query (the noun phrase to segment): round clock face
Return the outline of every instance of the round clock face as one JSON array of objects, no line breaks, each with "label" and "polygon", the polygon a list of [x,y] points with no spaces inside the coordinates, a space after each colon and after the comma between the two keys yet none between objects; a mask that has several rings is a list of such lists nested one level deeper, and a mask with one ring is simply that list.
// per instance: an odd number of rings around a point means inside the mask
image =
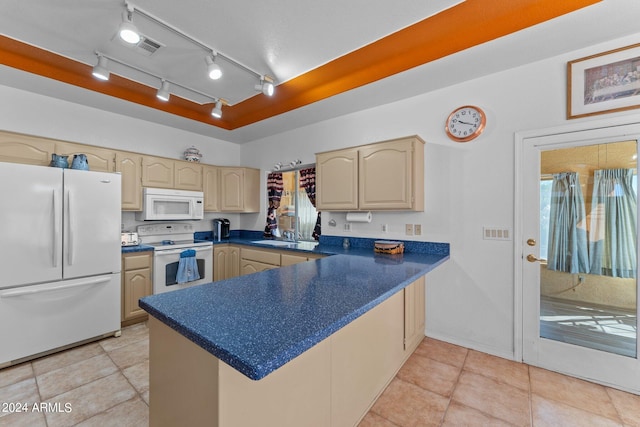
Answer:
[{"label": "round clock face", "polygon": [[484,129],[486,121],[486,117],[484,113],[480,108],[473,106],[464,106],[458,108],[451,113],[447,119],[446,124],[446,133],[451,139],[457,142],[464,142],[472,140],[481,134]]}]

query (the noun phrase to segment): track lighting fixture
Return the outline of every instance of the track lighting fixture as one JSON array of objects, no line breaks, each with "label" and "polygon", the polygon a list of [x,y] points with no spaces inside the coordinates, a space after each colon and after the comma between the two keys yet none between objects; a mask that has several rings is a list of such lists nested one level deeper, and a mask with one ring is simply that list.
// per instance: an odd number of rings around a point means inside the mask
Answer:
[{"label": "track lighting fixture", "polygon": [[130,44],[136,44],[142,39],[137,28],[132,21],[133,12],[133,8],[128,7],[123,13],[123,21],[119,27],[118,33],[121,39]]},{"label": "track lighting fixture", "polygon": [[255,89],[262,92],[264,95],[268,96],[272,96],[274,93],[275,88],[274,87],[273,81],[270,77],[266,76],[261,76],[260,79],[260,84],[255,85]]},{"label": "track lighting fixture", "polygon": [[215,80],[220,79],[222,75],[222,70],[220,66],[215,62],[216,55],[214,52],[211,56],[207,56],[206,59],[207,67],[208,71],[208,75],[210,79]]},{"label": "track lighting fixture", "polygon": [[221,118],[222,116],[222,107],[224,104],[222,100],[218,99],[216,102],[214,107],[211,112],[211,115],[216,118]]},{"label": "track lighting fixture", "polygon": [[98,53],[98,63],[94,67],[92,72],[93,76],[99,79],[104,81],[109,80],[110,73],[107,67],[109,61],[103,56]]},{"label": "track lighting fixture", "polygon": [[[256,71],[225,54],[203,43],[133,4],[128,0],[124,0],[125,9],[122,13],[122,21],[118,28],[118,36],[125,42],[134,45],[138,45],[143,37],[133,22],[134,15],[140,15],[144,17],[145,26],[148,21],[185,39],[197,46],[205,52],[205,60],[207,67],[207,72],[210,79],[215,80],[220,79],[224,73],[220,63],[220,58],[224,59],[225,71],[231,66],[233,70],[237,69],[259,78],[259,84],[255,84],[255,89],[270,97],[274,94],[274,79]],[[108,68],[108,61],[112,61],[118,65],[114,72],[119,73],[120,65],[138,71],[161,81],[156,93],[157,98],[163,101],[169,101],[172,89],[176,93],[182,93],[182,89],[212,100],[215,104],[211,111],[211,115],[218,119],[222,117],[222,107],[228,105],[228,101],[226,100],[184,85],[179,82],[166,80],[163,76],[135,66],[96,50],[98,62],[93,69],[93,75],[97,78],[103,80],[109,80],[110,72]]]},{"label": "track lighting fixture", "polygon": [[170,93],[169,89],[170,83],[164,79],[162,79],[161,87],[158,90],[157,95],[156,93],[157,98],[163,101],[168,101],[170,97]]}]

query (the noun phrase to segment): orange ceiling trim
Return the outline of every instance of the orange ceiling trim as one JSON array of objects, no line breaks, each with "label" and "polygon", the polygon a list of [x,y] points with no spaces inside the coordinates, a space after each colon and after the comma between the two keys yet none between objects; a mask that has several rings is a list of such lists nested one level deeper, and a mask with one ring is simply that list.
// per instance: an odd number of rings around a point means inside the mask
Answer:
[{"label": "orange ceiling trim", "polygon": [[5,65],[173,114],[229,130],[239,128],[333,96],[515,32],[597,3],[603,0],[469,0],[459,5],[426,19],[277,86],[274,97],[257,95],[233,106],[225,106],[223,120],[213,118],[210,114],[212,104],[201,105],[173,95],[168,103],[160,101],[155,97],[156,89],[112,74],[108,82],[97,81],[91,74],[92,67],[4,36],[0,36],[0,62]]},{"label": "orange ceiling trim", "polygon": [[596,3],[602,0],[468,0],[461,4],[397,32],[278,86],[275,100],[254,97],[236,105],[231,112],[225,112],[226,117],[238,128],[303,106],[376,81],[395,74],[532,26]]},{"label": "orange ceiling trim", "polygon": [[8,66],[94,91],[194,120],[206,123],[226,129],[230,129],[229,123],[225,120],[216,119],[210,115],[213,104],[200,104],[172,95],[169,102],[164,102],[157,99],[156,94],[156,89],[119,76],[112,73],[108,81],[102,81],[95,79],[92,75],[92,66],[87,65],[16,40],[0,35],[0,62]]}]

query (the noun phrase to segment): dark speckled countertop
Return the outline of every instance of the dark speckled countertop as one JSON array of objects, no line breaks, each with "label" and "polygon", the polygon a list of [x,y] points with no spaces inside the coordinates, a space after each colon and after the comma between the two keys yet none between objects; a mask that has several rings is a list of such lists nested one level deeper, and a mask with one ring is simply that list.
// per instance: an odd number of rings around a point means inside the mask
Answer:
[{"label": "dark speckled countertop", "polygon": [[[150,314],[251,379],[259,380],[318,343],[445,261],[449,258],[449,245],[443,243],[405,242],[405,253],[400,255],[374,254],[370,246],[374,239],[352,239],[353,246],[346,250],[341,247],[342,238],[322,237],[319,245],[297,246],[288,249],[303,252],[333,255],[312,261],[147,297],[140,300],[140,306]],[[245,239],[236,237],[228,243],[259,246],[251,242],[259,239]],[[409,252],[411,248],[421,252]]]}]

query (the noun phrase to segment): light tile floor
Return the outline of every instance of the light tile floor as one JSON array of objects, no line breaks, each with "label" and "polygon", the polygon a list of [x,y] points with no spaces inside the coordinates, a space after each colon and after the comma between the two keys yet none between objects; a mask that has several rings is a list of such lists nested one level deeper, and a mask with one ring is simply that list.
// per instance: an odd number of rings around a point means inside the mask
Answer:
[{"label": "light tile floor", "polygon": [[[402,368],[362,421],[359,427],[460,426],[580,426],[640,426],[640,397],[545,370],[514,362],[432,339],[426,338]],[[0,426],[57,426],[143,427],[148,425],[148,329],[144,323],[123,329],[122,337],[108,339],[0,370],[0,403],[28,403],[27,412],[0,412]],[[46,401],[49,410],[33,411],[33,404]]]}]

